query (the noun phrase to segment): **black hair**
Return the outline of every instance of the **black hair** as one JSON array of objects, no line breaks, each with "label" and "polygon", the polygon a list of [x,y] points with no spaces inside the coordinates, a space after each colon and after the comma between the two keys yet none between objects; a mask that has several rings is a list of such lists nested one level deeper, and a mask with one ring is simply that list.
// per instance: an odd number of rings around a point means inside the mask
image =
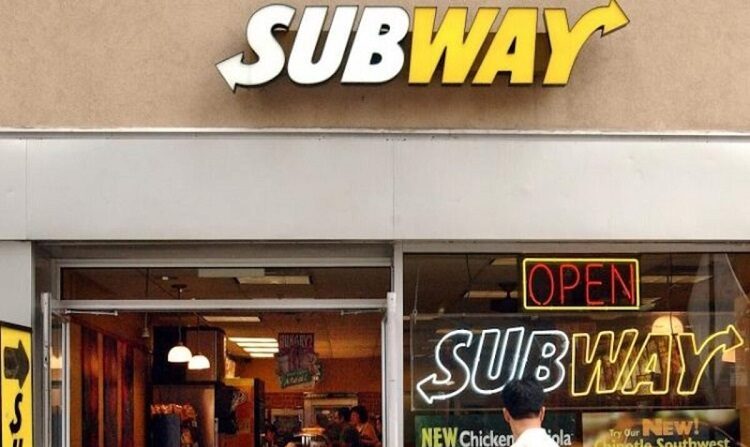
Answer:
[{"label": "black hair", "polygon": [[535,381],[529,379],[513,380],[507,383],[501,394],[504,405],[513,419],[517,420],[538,417],[540,413],[544,403],[545,394],[543,388]]},{"label": "black hair", "polygon": [[359,415],[360,421],[364,423],[368,422],[369,416],[368,418],[368,413],[365,407],[361,405],[360,405],[353,407],[351,410],[352,413],[356,413]]},{"label": "black hair", "polygon": [[351,414],[351,410],[347,407],[342,407],[337,410],[338,415],[346,422],[350,421]]}]

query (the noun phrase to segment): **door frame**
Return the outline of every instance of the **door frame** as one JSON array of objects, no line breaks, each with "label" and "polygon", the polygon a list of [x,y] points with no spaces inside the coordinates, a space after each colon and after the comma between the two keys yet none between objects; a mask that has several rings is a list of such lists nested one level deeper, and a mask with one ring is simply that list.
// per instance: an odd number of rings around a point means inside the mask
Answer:
[{"label": "door frame", "polygon": [[[180,311],[189,312],[210,310],[231,311],[286,311],[290,312],[313,311],[382,311],[384,316],[381,330],[382,388],[384,392],[381,411],[384,425],[384,446],[403,446],[403,433],[401,429],[403,417],[403,309],[398,291],[402,288],[403,266],[395,256],[380,256],[367,253],[363,256],[351,256],[351,250],[339,257],[334,247],[319,257],[234,257],[207,259],[203,257],[177,256],[169,258],[60,258],[51,260],[52,293],[46,295],[47,306],[43,307],[43,331],[42,344],[45,359],[49,359],[51,315],[64,316],[71,313],[84,312],[142,311],[151,313]],[[201,268],[243,268],[273,267],[277,268],[324,267],[386,267],[391,269],[391,290],[387,297],[366,299],[352,298],[318,300],[306,298],[235,300],[216,299],[179,301],[175,300],[89,300],[61,301],[61,273],[63,268],[176,268],[180,267]],[[62,323],[63,339],[62,354],[63,360],[62,447],[70,447],[70,406],[69,324],[64,317]],[[50,415],[50,363],[44,361],[44,416],[47,421]],[[52,432],[45,422],[44,445],[52,445]],[[364,251],[371,252],[366,245]]]}]

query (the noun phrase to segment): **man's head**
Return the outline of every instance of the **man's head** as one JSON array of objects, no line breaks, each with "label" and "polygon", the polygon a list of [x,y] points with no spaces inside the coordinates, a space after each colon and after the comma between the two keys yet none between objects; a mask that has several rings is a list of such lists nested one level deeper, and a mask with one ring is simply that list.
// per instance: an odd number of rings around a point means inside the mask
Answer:
[{"label": "man's head", "polygon": [[360,424],[367,423],[369,419],[368,413],[365,406],[359,405],[352,408],[351,411],[352,423],[356,424]]},{"label": "man's head", "polygon": [[535,381],[527,379],[510,381],[503,390],[501,395],[504,405],[504,415],[506,420],[510,423],[525,420],[529,422],[538,421],[540,425],[545,413],[544,402],[545,394],[543,388]]},{"label": "man's head", "polygon": [[336,414],[337,418],[337,421],[339,424],[350,423],[351,413],[350,409],[346,407],[343,407],[338,409]]}]

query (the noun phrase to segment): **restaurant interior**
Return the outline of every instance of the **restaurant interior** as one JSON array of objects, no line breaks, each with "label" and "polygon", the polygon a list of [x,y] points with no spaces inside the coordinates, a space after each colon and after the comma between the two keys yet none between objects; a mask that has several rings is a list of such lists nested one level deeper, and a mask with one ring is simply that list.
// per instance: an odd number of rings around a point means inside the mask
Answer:
[{"label": "restaurant interior", "polygon": [[[380,310],[348,311],[270,311],[180,310],[180,303],[204,299],[234,300],[308,298],[325,300],[383,298],[390,287],[390,270],[379,268],[317,268],[305,269],[69,269],[62,272],[62,298],[68,300],[174,300],[174,310],[146,311],[67,311],[63,318],[68,325],[69,445],[80,446],[130,445],[135,446],[252,447],[264,445],[316,445],[327,440],[326,435],[339,407],[365,406],[371,423],[379,423],[382,412],[381,333],[383,314]],[[62,361],[53,344],[53,402],[56,376],[62,393]]]}]

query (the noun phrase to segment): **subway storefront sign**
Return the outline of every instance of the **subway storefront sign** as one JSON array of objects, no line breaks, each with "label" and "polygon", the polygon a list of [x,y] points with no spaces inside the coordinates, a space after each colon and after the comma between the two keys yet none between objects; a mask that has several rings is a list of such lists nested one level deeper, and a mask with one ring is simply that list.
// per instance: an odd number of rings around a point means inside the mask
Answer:
[{"label": "subway storefront sign", "polygon": [[[451,85],[470,83],[474,85],[492,85],[499,73],[508,73],[510,85],[528,85],[534,82],[539,19],[543,19],[550,50],[543,81],[544,86],[563,86],[568,84],[576,60],[590,37],[599,31],[604,36],[625,27],[630,21],[616,0],[592,8],[575,21],[571,20],[565,8],[535,8],[500,5],[479,8],[471,23],[468,7],[449,7],[440,18],[434,6],[416,6],[411,13],[398,6],[306,6],[302,12],[294,42],[288,55],[276,36],[277,31],[290,31],[298,11],[294,7],[281,4],[264,6],[253,13],[246,28],[247,42],[256,57],[247,59],[242,51],[218,63],[216,67],[230,88],[259,86],[275,80],[285,70],[292,81],[301,85],[316,85],[330,80],[343,68],[341,84],[376,84],[391,81],[403,71],[407,58],[403,43],[411,27],[408,63],[408,82],[413,85],[423,85],[431,83],[442,64],[441,83]],[[323,37],[325,24],[330,13],[331,17],[327,37]],[[355,20],[361,14],[360,18],[355,33]]]},{"label": "subway storefront sign", "polygon": [[[723,378],[734,374],[734,351],[747,343],[735,325],[736,316],[730,312],[638,312],[638,260],[529,258],[523,261],[524,312],[475,316],[459,315],[416,316],[412,320],[412,405],[414,409],[436,409],[446,405],[485,410],[501,408],[499,394],[510,380],[527,377],[538,381],[550,395],[550,405],[561,408],[632,407],[651,402],[658,407],[680,406],[688,402],[692,405],[734,406],[736,395],[717,386]],[[611,305],[611,312],[588,312],[588,308],[605,309]],[[565,303],[585,304],[566,308]]]},{"label": "subway storefront sign", "polygon": [[[416,316],[412,320],[413,408],[430,409],[445,403],[454,403],[466,408],[490,409],[502,406],[498,396],[508,382],[517,378],[531,378],[541,384],[553,403],[562,408],[637,406],[653,400],[658,407],[681,406],[688,400],[694,406],[718,404],[716,386],[734,368],[733,353],[746,342],[735,325],[736,316],[731,312],[640,312],[639,260],[632,258],[564,258],[534,257],[521,260],[524,312],[474,316]],[[735,393],[729,393],[721,403],[729,407],[734,405]]]},{"label": "subway storefront sign", "polygon": [[[634,403],[642,396],[692,396],[698,393],[712,365],[729,352],[742,346],[746,343],[732,323],[701,339],[694,333],[655,332],[637,325],[627,325],[617,330],[600,330],[595,317],[582,322],[582,317],[555,317],[522,322],[505,320],[490,324],[484,318],[473,322],[466,318],[461,323],[482,329],[438,329],[437,334],[446,333],[435,342],[430,342],[420,328],[416,328],[417,343],[434,346],[434,351],[414,360],[420,375],[414,377],[415,406],[428,408],[445,401],[479,398],[483,401],[500,394],[506,383],[515,378],[530,377],[539,382],[550,393],[565,393],[570,403],[580,398],[579,405],[586,405],[588,397],[612,395]],[[618,326],[624,324],[620,321],[605,320]]]},{"label": "subway storefront sign", "polygon": [[731,312],[632,312],[640,310],[638,260],[605,258],[538,258],[522,259],[524,312],[480,316],[442,315],[412,318],[412,400],[414,409],[431,409],[444,403],[457,404],[464,408],[490,409],[502,406],[498,396],[508,382],[517,378],[531,378],[541,384],[553,403],[563,408],[637,406],[653,401],[657,407],[680,406],[689,401],[691,405],[734,406],[735,394],[717,390],[717,385],[734,370],[734,351],[746,344],[735,324],[736,316]]}]

